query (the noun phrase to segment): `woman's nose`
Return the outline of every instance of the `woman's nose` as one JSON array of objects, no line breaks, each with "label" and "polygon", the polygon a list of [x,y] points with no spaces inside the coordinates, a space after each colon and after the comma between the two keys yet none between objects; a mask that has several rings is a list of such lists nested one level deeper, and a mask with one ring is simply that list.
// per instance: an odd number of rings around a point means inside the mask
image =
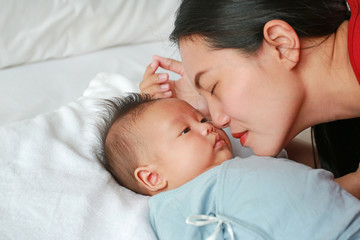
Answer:
[{"label": "woman's nose", "polygon": [[207,135],[215,130],[215,128],[211,123],[207,122],[203,123],[201,123],[201,131],[202,135],[206,136]]},{"label": "woman's nose", "polygon": [[209,110],[211,111],[210,112],[213,124],[218,128],[225,128],[229,126],[231,119],[226,113],[218,109],[213,108]]}]

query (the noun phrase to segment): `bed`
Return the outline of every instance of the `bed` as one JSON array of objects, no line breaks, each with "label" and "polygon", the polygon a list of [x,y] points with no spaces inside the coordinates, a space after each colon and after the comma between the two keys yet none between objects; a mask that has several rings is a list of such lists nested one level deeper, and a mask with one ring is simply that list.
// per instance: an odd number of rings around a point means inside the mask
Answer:
[{"label": "bed", "polygon": [[[174,0],[119,0],[113,1],[85,0],[63,1],[59,0],[15,1],[0,0],[0,141],[0,239],[133,239],[146,240],[157,239],[149,224],[148,207],[148,197],[136,194],[118,185],[102,165],[98,155],[102,143],[98,137],[99,126],[104,124],[99,109],[101,99],[125,95],[129,92],[137,92],[145,68],[151,61],[152,55],[156,54],[179,59],[178,49],[167,40],[172,27],[175,12],[179,2]],[[250,150],[241,148],[238,141],[232,139],[234,146],[234,155],[247,156],[251,154]],[[178,76],[171,74],[173,79]]]}]

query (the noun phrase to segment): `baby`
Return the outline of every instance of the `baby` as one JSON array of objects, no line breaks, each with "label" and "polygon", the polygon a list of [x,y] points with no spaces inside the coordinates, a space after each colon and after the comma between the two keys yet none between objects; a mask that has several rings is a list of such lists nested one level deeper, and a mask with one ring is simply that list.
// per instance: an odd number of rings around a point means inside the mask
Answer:
[{"label": "baby", "polygon": [[289,160],[266,157],[232,158],[232,149],[229,139],[223,130],[216,128],[198,111],[182,100],[175,98],[153,100],[147,95],[133,94],[121,99],[115,99],[112,103],[117,112],[106,136],[105,145],[106,167],[121,185],[141,194],[152,196],[149,201],[151,223],[159,239],[342,239],[360,239],[360,201],[346,191],[333,181],[333,174],[324,170],[316,170]]}]

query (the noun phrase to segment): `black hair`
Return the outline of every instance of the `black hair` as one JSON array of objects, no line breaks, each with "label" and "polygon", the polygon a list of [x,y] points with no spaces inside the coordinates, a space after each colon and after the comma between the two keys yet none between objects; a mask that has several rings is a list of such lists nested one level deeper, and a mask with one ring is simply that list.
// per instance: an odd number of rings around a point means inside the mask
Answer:
[{"label": "black hair", "polygon": [[260,46],[263,40],[263,29],[265,24],[272,19],[277,19],[285,21],[293,27],[299,37],[315,37],[326,36],[336,31],[338,27],[348,16],[348,9],[345,0],[237,0],[183,0],[178,10],[173,30],[170,36],[170,40],[179,44],[179,39],[183,37],[195,35],[202,37],[209,46],[216,49],[231,48],[238,49],[245,53],[254,53]]},{"label": "black hair", "polygon": [[[246,54],[254,54],[260,47],[264,37],[263,32],[264,25],[269,21],[275,19],[283,20],[292,26],[300,38],[307,37],[326,37],[335,32],[341,24],[351,16],[345,0],[183,0],[178,10],[173,30],[170,36],[172,42],[179,44],[181,38],[196,36],[201,37],[210,48],[217,49],[232,48]],[[360,130],[360,118],[352,119],[320,124],[313,127],[313,131],[320,163],[322,167],[333,172],[336,178],[356,170],[360,159]]]},{"label": "black hair", "polygon": [[[107,126],[104,134],[103,141],[104,143],[102,157],[102,162],[104,166],[111,174],[116,181],[122,186],[141,194],[148,194],[137,183],[134,174],[135,169],[138,167],[139,161],[139,152],[145,147],[140,138],[134,126],[142,116],[143,111],[149,104],[154,103],[157,99],[152,99],[150,95],[147,94],[131,93],[125,97],[115,97],[111,99],[106,99],[104,104],[107,114]],[[115,125],[114,129],[111,128]],[[111,137],[109,137],[111,131]]]}]

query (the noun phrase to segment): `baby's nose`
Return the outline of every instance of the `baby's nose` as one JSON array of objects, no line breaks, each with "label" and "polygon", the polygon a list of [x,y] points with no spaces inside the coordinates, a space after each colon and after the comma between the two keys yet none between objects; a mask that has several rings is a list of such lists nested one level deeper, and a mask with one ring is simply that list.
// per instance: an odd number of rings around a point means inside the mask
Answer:
[{"label": "baby's nose", "polygon": [[215,128],[211,123],[207,122],[206,123],[202,123],[201,126],[201,131],[204,136],[205,136],[214,131],[215,129]]}]

